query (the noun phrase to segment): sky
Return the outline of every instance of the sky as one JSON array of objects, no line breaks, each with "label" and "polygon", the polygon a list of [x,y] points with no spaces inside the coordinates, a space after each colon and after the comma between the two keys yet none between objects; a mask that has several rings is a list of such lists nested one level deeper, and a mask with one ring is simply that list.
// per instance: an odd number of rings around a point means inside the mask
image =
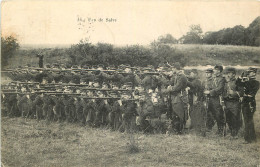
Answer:
[{"label": "sky", "polygon": [[20,44],[56,44],[65,45],[78,43],[82,39],[88,38],[91,43],[101,42],[110,43],[116,45],[131,45],[135,44],[146,45],[155,40],[160,36],[166,34],[172,34],[175,38],[179,38],[189,31],[189,26],[193,24],[200,24],[203,32],[212,31],[217,31],[224,28],[233,27],[236,25],[242,25],[246,27],[257,17],[260,16],[260,1],[232,0],[227,1],[215,0],[211,1],[203,0],[185,0],[167,1],[151,0],[153,1],[143,0],[139,1],[135,0],[100,1],[66,0],[58,0],[54,1],[48,0],[10,0],[1,3],[1,32],[2,36],[12,35],[16,37]]}]

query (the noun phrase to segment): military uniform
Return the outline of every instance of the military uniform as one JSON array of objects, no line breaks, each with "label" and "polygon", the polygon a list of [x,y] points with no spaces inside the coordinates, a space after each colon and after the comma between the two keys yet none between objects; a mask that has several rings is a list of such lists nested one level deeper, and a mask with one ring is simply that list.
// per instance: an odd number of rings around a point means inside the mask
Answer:
[{"label": "military uniform", "polygon": [[180,71],[176,74],[174,81],[175,82],[170,85],[174,85],[169,91],[171,95],[172,114],[172,125],[175,131],[179,134],[183,131],[182,130],[187,118],[187,110],[188,96],[186,91],[185,90],[186,86],[187,88],[187,79],[185,75]]},{"label": "military uniform", "polygon": [[[256,94],[259,89],[259,81],[256,80],[255,77],[249,77],[249,79],[248,81],[244,83],[245,92],[243,99],[242,106],[243,118],[244,116],[245,129],[244,138],[246,142],[250,143],[256,141],[256,137],[253,118],[254,113],[256,110],[256,102],[255,98]],[[248,72],[252,72],[256,73],[257,71],[257,69],[253,68],[249,68]]]},{"label": "military uniform", "polygon": [[63,97],[59,96],[55,96],[57,97],[53,97],[53,101],[55,102],[55,106],[53,107],[54,115],[54,119],[60,121],[64,118],[65,113],[64,112]]},{"label": "military uniform", "polygon": [[73,97],[66,97],[63,99],[63,103],[65,107],[65,113],[67,122],[69,122],[74,121],[75,117],[75,108],[74,101],[75,101]]},{"label": "military uniform", "polygon": [[39,94],[39,96],[38,94],[33,102],[34,107],[35,105],[36,112],[36,116],[37,120],[39,120],[43,118],[43,104],[44,104],[43,100],[42,95]]},{"label": "military uniform", "polygon": [[84,115],[83,110],[83,106],[82,102],[80,98],[77,98],[75,102],[75,106],[76,116],[77,122],[81,124],[82,125],[86,124],[85,123]]},{"label": "military uniform", "polygon": [[191,124],[189,128],[194,129],[198,133],[202,133],[200,134],[205,135],[205,120],[205,110],[203,102],[203,89],[201,81],[197,78],[190,78],[187,84],[187,85],[190,89],[188,90],[189,104],[189,112],[191,120]]},{"label": "military uniform", "polygon": [[[223,131],[224,121],[224,113],[222,107],[220,103],[220,96],[222,96],[225,84],[225,79],[220,73],[219,75],[214,77],[208,78],[204,84],[204,90],[210,91],[209,92],[209,98],[207,116],[207,127],[210,131],[215,124],[215,120],[217,123],[218,128],[218,132],[220,135]],[[224,68],[221,65],[222,69]]]},{"label": "military uniform", "polygon": [[95,119],[95,115],[97,106],[95,101],[91,99],[89,100],[85,100],[86,104],[87,102],[86,106],[84,105],[85,107],[83,109],[84,115],[86,119],[86,123],[91,126],[93,125]]},{"label": "military uniform", "polygon": [[106,125],[108,120],[108,114],[111,110],[111,108],[110,104],[106,103],[105,104],[105,100],[99,100],[101,99],[97,100],[97,103],[95,123],[94,123],[96,127],[99,127],[101,125]]},{"label": "military uniform", "polygon": [[26,95],[23,95],[18,101],[18,105],[17,103],[20,112],[21,112],[22,117],[24,117],[28,118],[28,117],[32,110],[32,102],[30,98]]},{"label": "military uniform", "polygon": [[109,116],[109,123],[110,127],[114,130],[118,130],[118,129],[120,126],[122,122],[122,115],[123,107],[124,106],[120,105],[119,101],[115,100],[112,105],[112,110],[110,112],[108,118]]},{"label": "military uniform", "polygon": [[134,128],[136,112],[136,105],[134,101],[130,101],[124,100],[122,102],[123,107],[122,118],[122,124],[120,128],[120,131],[130,132],[130,130]]},{"label": "military uniform", "polygon": [[[236,136],[241,125],[241,112],[240,97],[242,97],[244,92],[244,89],[240,85],[235,77],[228,79],[225,85],[224,90],[223,96],[225,104],[226,110],[226,121],[228,125],[230,130],[231,130],[231,134],[232,136]],[[226,71],[227,73],[231,73],[235,74],[235,69],[233,68],[227,68]]]},{"label": "military uniform", "polygon": [[54,108],[55,102],[54,103],[53,98],[49,95],[44,95],[43,98],[43,103],[44,101],[43,108],[43,116],[44,116],[46,120],[50,121],[53,117],[54,115],[53,110],[53,106]]}]

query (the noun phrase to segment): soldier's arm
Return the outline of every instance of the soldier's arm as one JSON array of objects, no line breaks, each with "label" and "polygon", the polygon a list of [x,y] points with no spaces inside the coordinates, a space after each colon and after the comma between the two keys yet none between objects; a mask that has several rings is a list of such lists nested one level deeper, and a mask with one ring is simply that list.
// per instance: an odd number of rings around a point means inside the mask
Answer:
[{"label": "soldier's arm", "polygon": [[259,89],[259,82],[257,81],[255,81],[254,84],[253,83],[249,89],[249,90],[248,96],[251,97],[249,96],[254,97],[255,97],[256,94]]},{"label": "soldier's arm", "polygon": [[222,94],[223,92],[223,91],[226,81],[224,78],[222,78],[219,83],[215,88],[210,91],[210,96],[218,96]]},{"label": "soldier's arm", "polygon": [[177,81],[177,83],[175,84],[170,92],[174,93],[178,93],[179,92],[183,89],[186,88],[187,84],[187,80],[185,76],[182,75]]}]

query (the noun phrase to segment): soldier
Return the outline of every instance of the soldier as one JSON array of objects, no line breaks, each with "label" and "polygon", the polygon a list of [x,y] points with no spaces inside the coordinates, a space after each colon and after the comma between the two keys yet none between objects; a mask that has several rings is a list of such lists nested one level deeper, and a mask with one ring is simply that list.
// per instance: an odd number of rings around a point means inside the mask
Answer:
[{"label": "soldier", "polygon": [[154,109],[152,101],[150,97],[145,93],[144,92],[140,93],[141,96],[139,100],[141,101],[138,103],[137,104],[137,110],[136,108],[138,115],[138,123],[140,126],[140,130],[141,130],[146,133],[149,132],[151,133],[153,129],[148,120],[150,120],[150,117],[153,117],[155,113],[154,114]]},{"label": "soldier", "polygon": [[187,93],[185,90],[187,86],[187,78],[183,73],[179,64],[177,63],[176,62],[175,67],[177,71],[173,81],[171,81],[171,85],[167,88],[166,92],[170,93],[171,95],[172,115],[172,127],[174,131],[178,134],[181,134],[187,118],[187,104],[188,102]]},{"label": "soldier", "polygon": [[43,118],[43,103],[44,105],[43,99],[43,95],[44,97],[43,93],[40,93],[40,94],[36,96],[35,100],[33,102],[34,107],[35,105],[36,113],[36,117],[38,121]]},{"label": "soldier", "polygon": [[203,89],[202,84],[198,77],[198,72],[196,69],[192,69],[192,70],[189,75],[188,80],[187,86],[189,87],[188,93],[189,99],[189,112],[191,120],[191,124],[189,128],[191,128],[195,129],[195,131],[205,136],[205,119],[204,121],[205,115],[205,110],[203,106]]},{"label": "soldier", "polygon": [[18,105],[17,103],[20,112],[21,112],[22,117],[24,118],[28,118],[28,117],[32,110],[32,102],[30,98],[30,95],[28,94],[24,94],[18,101]]},{"label": "soldier", "polygon": [[[97,103],[95,123],[94,122],[95,127],[99,127],[101,125],[107,125],[108,114],[111,110],[111,107],[107,100],[108,99],[98,99],[96,103]],[[100,91],[97,93],[99,98],[102,98],[106,96]]]},{"label": "soldier", "polygon": [[[83,110],[86,121],[86,124],[90,126],[93,126],[94,125],[95,117],[95,113],[97,108],[96,101],[95,99],[84,99],[86,103],[86,107],[85,104]],[[88,98],[89,97],[94,97],[94,96],[93,92],[89,91],[87,93]]]},{"label": "soldier", "polygon": [[[122,116],[121,118],[123,110],[122,101],[120,100],[114,100],[113,104],[112,105],[112,110],[110,111],[108,116],[109,120],[109,124],[112,130],[118,130],[118,129],[120,126],[122,122]],[[114,92],[114,93],[109,94],[113,97],[119,97],[119,94]]]},{"label": "soldier", "polygon": [[[159,82],[157,78],[155,76],[148,74],[147,74],[142,81],[142,84],[145,89],[145,90],[149,90],[150,89],[155,90],[158,86]],[[153,72],[152,69],[148,68],[146,68],[145,70],[144,68],[144,73]]]},{"label": "soldier", "polygon": [[218,129],[217,134],[221,135],[223,134],[224,122],[224,113],[220,101],[221,103],[221,99],[223,92],[225,84],[225,79],[222,75],[223,67],[218,65],[217,64],[214,68],[214,77],[212,77],[211,69],[206,71],[207,77],[206,82],[204,85],[204,94],[209,97],[208,109],[207,114],[207,127],[210,131],[215,124],[215,120],[217,123]]},{"label": "soldier", "polygon": [[259,88],[259,81],[256,80],[256,76],[257,70],[258,69],[250,67],[247,72],[248,72],[248,77],[244,83],[244,87],[245,89],[242,104],[242,110],[244,119],[245,127],[245,131],[244,135],[245,143],[257,142],[256,141],[256,137],[253,118],[254,113],[256,110],[256,102],[255,97],[257,92]]},{"label": "soldier", "polygon": [[56,95],[57,96],[53,97],[53,101],[55,102],[55,106],[53,107],[54,115],[54,120],[59,120],[57,121],[61,122],[64,116],[64,107],[63,102],[64,96]]},{"label": "soldier", "polygon": [[43,68],[43,61],[44,55],[38,54],[37,53],[37,57],[39,58],[39,68]]},{"label": "soldier", "polygon": [[129,99],[131,98],[131,94],[127,92],[124,92],[121,98],[122,98],[123,111],[122,114],[122,124],[120,128],[119,129],[120,131],[131,132],[130,130],[133,130],[134,128],[136,113],[136,105],[134,101],[130,101]]},{"label": "soldier", "polygon": [[53,120],[54,116],[54,114],[53,109],[55,105],[55,100],[54,102],[55,96],[56,95],[45,95],[43,98],[44,103],[43,108],[43,110],[45,114],[45,118],[48,122],[49,121]]},{"label": "soldier", "polygon": [[83,110],[83,105],[82,100],[84,99],[77,97],[75,103],[76,118],[78,123],[82,126],[86,125],[85,124],[85,120]]},{"label": "soldier", "polygon": [[240,97],[242,97],[244,92],[243,87],[239,84],[237,79],[235,77],[236,73],[236,69],[231,67],[229,67],[225,69],[226,78],[225,76],[227,82],[226,83],[224,89],[223,96],[225,104],[226,114],[226,121],[231,131],[231,135],[234,137],[236,137],[238,133],[238,131],[240,127],[240,117],[241,119],[240,112],[241,107],[240,104]]}]

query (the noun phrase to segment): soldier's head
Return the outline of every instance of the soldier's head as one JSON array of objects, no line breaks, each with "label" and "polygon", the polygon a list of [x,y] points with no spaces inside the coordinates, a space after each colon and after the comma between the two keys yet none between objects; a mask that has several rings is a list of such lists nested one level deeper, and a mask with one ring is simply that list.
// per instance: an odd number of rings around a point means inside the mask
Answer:
[{"label": "soldier's head", "polygon": [[144,92],[140,92],[139,95],[139,100],[140,102],[144,102],[146,100],[146,96],[147,96],[146,92],[142,91]]},{"label": "soldier's head", "polygon": [[227,67],[224,72],[225,73],[225,77],[227,81],[229,81],[235,78],[236,73],[236,69],[232,67]]},{"label": "soldier's head", "polygon": [[158,101],[159,97],[157,93],[153,93],[151,99],[152,97],[152,101],[155,106],[157,106],[158,105]]},{"label": "soldier's head", "polygon": [[219,76],[222,72],[223,70],[223,66],[221,65],[217,65],[215,66],[213,72],[214,70],[214,74],[215,76]]},{"label": "soldier's head", "polygon": [[211,78],[213,73],[213,69],[212,68],[208,68],[205,72],[206,72],[206,78]]},{"label": "soldier's head", "polygon": [[198,72],[197,69],[192,69],[189,74],[189,78],[192,78],[193,79],[197,77],[198,76]]},{"label": "soldier's head", "polygon": [[255,78],[256,77],[257,69],[258,68],[249,67],[247,71],[248,73],[248,77],[251,78]]}]

